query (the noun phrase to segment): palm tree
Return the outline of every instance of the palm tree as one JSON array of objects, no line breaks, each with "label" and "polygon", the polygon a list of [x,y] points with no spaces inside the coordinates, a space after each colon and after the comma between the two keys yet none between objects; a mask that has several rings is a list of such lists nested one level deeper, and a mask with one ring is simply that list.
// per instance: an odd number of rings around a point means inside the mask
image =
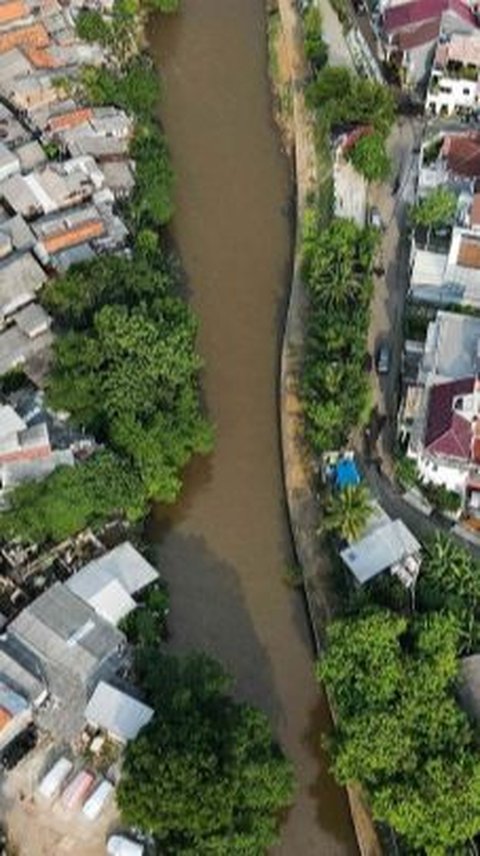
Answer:
[{"label": "palm tree", "polygon": [[331,494],[326,504],[324,518],[320,528],[320,532],[335,532],[350,542],[355,542],[360,538],[366,527],[372,512],[372,500],[368,489],[364,484],[347,486],[342,490]]}]

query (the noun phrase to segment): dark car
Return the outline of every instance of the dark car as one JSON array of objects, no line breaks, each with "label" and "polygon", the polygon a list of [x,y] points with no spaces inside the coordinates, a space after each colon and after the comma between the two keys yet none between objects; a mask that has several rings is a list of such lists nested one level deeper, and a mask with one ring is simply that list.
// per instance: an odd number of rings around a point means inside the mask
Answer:
[{"label": "dark car", "polygon": [[391,351],[388,342],[384,341],[380,345],[377,351],[376,366],[378,374],[388,374],[390,369],[391,355]]},{"label": "dark car", "polygon": [[38,738],[37,730],[33,722],[11,742],[0,755],[0,765],[5,770],[12,770],[36,745]]}]

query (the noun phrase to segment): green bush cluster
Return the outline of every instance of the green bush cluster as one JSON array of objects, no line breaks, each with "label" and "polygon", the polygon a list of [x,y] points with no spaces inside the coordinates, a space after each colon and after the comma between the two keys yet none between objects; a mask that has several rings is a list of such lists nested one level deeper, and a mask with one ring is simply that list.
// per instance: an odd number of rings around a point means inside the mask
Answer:
[{"label": "green bush cluster", "polygon": [[390,89],[382,84],[366,79],[358,77],[347,68],[327,66],[321,70],[307,88],[307,103],[319,117],[323,126],[330,130],[337,125],[351,124],[367,126],[372,132],[358,140],[349,153],[349,157],[354,167],[369,181],[378,181],[386,179],[390,171],[390,162],[386,149],[386,139],[392,127],[395,116],[395,103]]},{"label": "green bush cluster", "polygon": [[465,548],[446,535],[439,534],[426,546],[416,592],[416,604],[419,612],[427,614],[434,612],[450,613],[456,617],[460,629],[459,650],[460,654],[468,654],[480,651],[480,565]]},{"label": "green bush cluster", "polygon": [[312,70],[315,73],[319,72],[326,64],[328,60],[328,47],[322,35],[322,22],[320,10],[312,4],[305,13],[303,20],[303,26],[305,54]]},{"label": "green bush cluster", "polygon": [[370,400],[370,385],[366,365],[366,342],[369,319],[369,307],[372,291],[371,273],[377,237],[371,229],[361,229],[350,220],[334,219],[328,228],[319,228],[316,217],[310,214],[307,220],[304,236],[304,271],[310,299],[310,306],[305,366],[303,376],[303,396],[309,437],[316,452],[337,448],[345,442],[352,428],[367,418]]},{"label": "green bush cluster", "polygon": [[169,594],[166,585],[160,581],[148,588],[140,604],[120,621],[120,628],[125,634],[129,643],[140,648],[158,646],[160,640],[164,640],[167,635],[167,617],[169,609]]}]

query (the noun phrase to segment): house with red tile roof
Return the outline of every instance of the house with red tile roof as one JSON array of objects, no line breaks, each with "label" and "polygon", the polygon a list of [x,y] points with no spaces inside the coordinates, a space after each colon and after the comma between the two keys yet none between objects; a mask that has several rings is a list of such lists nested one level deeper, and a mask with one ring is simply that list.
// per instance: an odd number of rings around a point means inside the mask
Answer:
[{"label": "house with red tile roof", "polygon": [[391,4],[384,9],[382,19],[382,44],[385,60],[395,65],[400,69],[404,84],[409,87],[416,87],[426,82],[435,52],[435,48],[440,35],[445,36],[455,33],[468,34],[478,30],[479,21],[466,0],[411,0],[400,4]]},{"label": "house with red tile roof", "polygon": [[414,400],[408,394],[408,389],[416,389],[415,406],[408,413],[409,425],[402,423],[403,434],[408,436],[408,456],[415,460],[420,474],[424,481],[444,486],[463,495],[468,482],[473,476],[480,479],[480,319],[448,312],[438,312],[436,319],[428,327],[423,356],[419,364],[417,382],[407,389],[405,400]]},{"label": "house with red tile roof", "polygon": [[467,34],[453,33],[448,40],[443,40],[437,44],[433,65],[426,96],[425,107],[427,114],[435,116],[443,115],[448,116],[458,113],[470,113],[476,110],[479,104],[480,86],[480,30]]}]

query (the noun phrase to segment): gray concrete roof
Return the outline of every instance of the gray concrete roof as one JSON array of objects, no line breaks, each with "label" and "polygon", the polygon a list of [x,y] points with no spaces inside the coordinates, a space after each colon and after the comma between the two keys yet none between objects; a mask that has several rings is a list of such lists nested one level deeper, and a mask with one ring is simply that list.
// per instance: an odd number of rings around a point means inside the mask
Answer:
[{"label": "gray concrete roof", "polygon": [[105,658],[115,653],[124,640],[123,635],[95,613],[93,609],[62,584],[56,583],[21,612],[10,626],[11,631],[43,661],[49,673],[57,667],[66,668],[86,683]]},{"label": "gray concrete roof", "polygon": [[4,261],[0,262],[0,313],[5,315],[11,313],[24,304],[29,302],[47,279],[47,274],[31,254],[27,253],[13,255]]},{"label": "gray concrete roof", "polygon": [[13,644],[11,639],[0,640],[0,680],[28,699],[33,706],[39,704],[44,698],[47,691],[45,682],[40,672],[35,672],[27,667],[25,654],[20,647]]},{"label": "gray concrete roof", "polygon": [[468,315],[443,311],[438,311],[435,321],[429,324],[419,379],[423,381],[431,377],[437,382],[459,379],[476,373],[478,358],[478,348],[480,341],[480,318]]}]

